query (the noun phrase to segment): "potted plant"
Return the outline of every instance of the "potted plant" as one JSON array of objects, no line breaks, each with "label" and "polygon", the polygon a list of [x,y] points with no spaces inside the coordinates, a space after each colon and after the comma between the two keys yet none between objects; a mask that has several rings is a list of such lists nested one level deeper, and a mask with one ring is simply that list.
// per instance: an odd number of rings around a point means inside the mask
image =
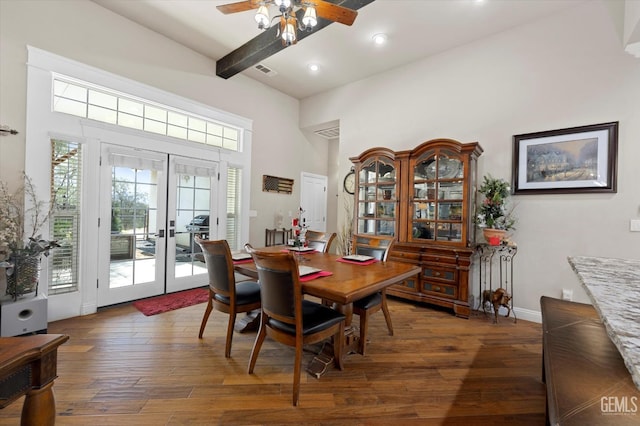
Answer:
[{"label": "potted plant", "polygon": [[[0,182],[0,266],[5,268],[7,283],[6,294],[11,296],[14,301],[28,293],[37,292],[40,259],[42,255],[48,256],[51,249],[59,246],[56,241],[42,239],[41,235],[36,235],[38,231],[50,217],[52,213],[52,209],[45,209],[45,203],[36,199],[35,188],[30,178],[24,175],[25,186],[12,194],[5,182]],[[32,226],[32,231],[28,236],[25,230],[25,220],[29,216]],[[25,197],[29,203],[30,207],[25,209]]]},{"label": "potted plant", "polygon": [[513,209],[509,203],[509,199],[511,192],[509,183],[503,179],[495,178],[489,174],[484,176],[482,184],[477,191],[484,196],[480,200],[476,215],[476,224],[482,229],[486,240],[491,244],[499,244],[504,241],[507,231],[515,229],[516,220],[513,215]]}]

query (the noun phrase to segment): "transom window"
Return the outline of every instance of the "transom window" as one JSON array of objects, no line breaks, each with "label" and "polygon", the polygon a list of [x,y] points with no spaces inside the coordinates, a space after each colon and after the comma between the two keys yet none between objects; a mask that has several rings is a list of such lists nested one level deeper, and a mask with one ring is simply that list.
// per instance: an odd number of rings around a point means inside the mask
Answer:
[{"label": "transom window", "polygon": [[147,100],[134,98],[103,87],[66,79],[56,76],[53,82],[54,91],[53,98],[53,110],[59,112],[116,125],[135,129],[235,151],[239,151],[240,147],[239,141],[240,130],[233,127]]}]

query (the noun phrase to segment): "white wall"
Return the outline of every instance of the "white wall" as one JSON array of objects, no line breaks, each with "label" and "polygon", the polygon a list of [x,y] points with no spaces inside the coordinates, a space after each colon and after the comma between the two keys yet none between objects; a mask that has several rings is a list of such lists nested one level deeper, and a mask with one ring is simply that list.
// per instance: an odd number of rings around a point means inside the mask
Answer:
[{"label": "white wall", "polygon": [[[567,256],[580,255],[631,258],[640,258],[640,233],[629,233],[629,219],[640,217],[640,166],[640,60],[626,53],[605,7],[601,2],[586,2],[579,7],[529,25],[513,29],[418,62],[302,101],[300,116],[301,127],[339,118],[341,126],[340,155],[342,176],[350,169],[348,158],[374,146],[385,146],[396,150],[412,148],[431,138],[446,137],[466,142],[479,141],[485,150],[479,161],[479,177],[486,173],[511,180],[512,135],[614,121],[620,121],[618,173],[618,190],[617,194],[525,195],[515,197],[519,222],[513,237],[520,247],[515,261],[514,305],[529,318],[537,319],[540,295],[560,297],[562,288],[573,289],[575,301],[589,301],[567,262]],[[472,289],[477,293],[477,276],[474,272]]]},{"label": "white wall", "polygon": [[301,170],[326,176],[328,148],[326,141],[308,141],[298,127],[298,101],[241,75],[224,80],[215,76],[215,62],[107,10],[88,0],[71,1],[39,0],[4,1],[0,2],[0,122],[19,130],[20,135],[0,138],[0,180],[6,181],[15,188],[25,163],[25,121],[27,44],[146,84],[253,120],[252,198],[247,208],[257,211],[258,216],[251,220],[250,242],[257,245],[263,244],[265,227],[273,227],[276,209],[296,211],[299,205],[298,184],[293,195],[261,193],[262,174],[293,178],[298,183]]}]

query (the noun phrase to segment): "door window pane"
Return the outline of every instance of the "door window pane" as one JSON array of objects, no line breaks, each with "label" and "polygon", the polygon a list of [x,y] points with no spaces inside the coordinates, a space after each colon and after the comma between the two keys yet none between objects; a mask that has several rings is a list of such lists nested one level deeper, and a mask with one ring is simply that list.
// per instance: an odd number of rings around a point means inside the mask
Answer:
[{"label": "door window pane", "polygon": [[126,167],[114,166],[112,172],[111,226],[110,249],[110,288],[127,286],[146,283],[155,281],[156,271],[156,255],[155,248],[156,240],[155,229],[156,225],[158,196],[157,171],[144,169],[134,169]]},{"label": "door window pane", "polygon": [[195,243],[195,236],[205,239],[209,239],[209,222],[211,199],[210,176],[198,176],[191,174],[178,174],[177,203],[175,234],[176,253],[174,274],[175,278],[207,273],[200,247]]}]

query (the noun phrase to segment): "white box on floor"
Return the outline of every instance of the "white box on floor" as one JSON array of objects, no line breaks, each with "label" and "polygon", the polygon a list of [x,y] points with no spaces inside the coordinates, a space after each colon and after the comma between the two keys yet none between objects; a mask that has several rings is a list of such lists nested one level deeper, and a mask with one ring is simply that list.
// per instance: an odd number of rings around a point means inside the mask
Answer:
[{"label": "white box on floor", "polygon": [[2,301],[0,304],[0,336],[5,337],[16,336],[29,333],[38,332],[46,332],[48,324],[47,299],[45,295],[39,295],[36,297],[28,297],[15,301]]}]

